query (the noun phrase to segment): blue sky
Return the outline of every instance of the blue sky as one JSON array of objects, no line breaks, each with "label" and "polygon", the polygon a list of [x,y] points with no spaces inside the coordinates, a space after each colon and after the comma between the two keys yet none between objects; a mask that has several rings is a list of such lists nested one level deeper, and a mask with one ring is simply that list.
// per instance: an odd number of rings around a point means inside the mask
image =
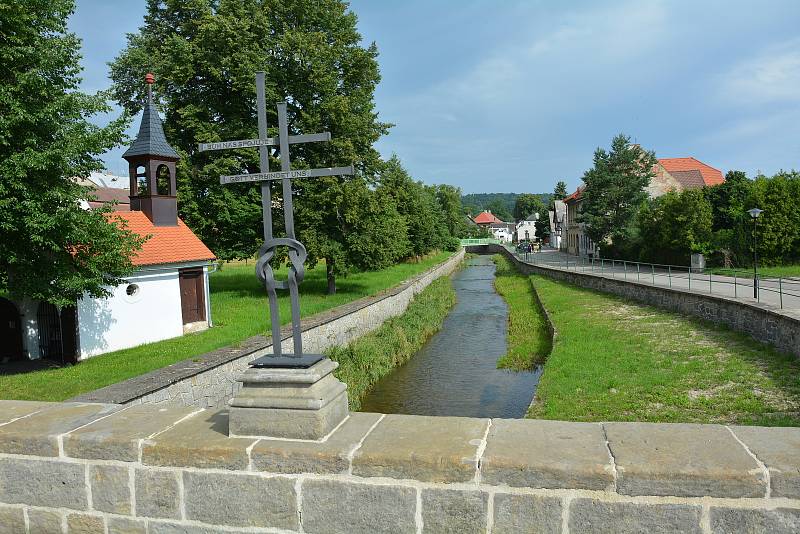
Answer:
[{"label": "blue sky", "polygon": [[[380,119],[397,124],[377,146],[386,157],[396,152],[414,177],[429,183],[453,183],[466,192],[548,192],[559,179],[576,188],[597,146],[607,146],[614,135],[622,131],[661,157],[693,156],[724,171],[734,169],[771,174],[780,169],[800,168],[800,6],[798,1],[573,1],[567,2],[464,0],[356,0],[352,2],[365,43],[376,41],[383,79],[375,95]],[[83,40],[84,89],[91,91],[109,87],[107,63],[125,46],[125,32],[134,32],[142,24],[145,0],[77,0],[77,9],[69,25]],[[108,168],[121,174],[125,167],[120,148],[105,155]]]}]

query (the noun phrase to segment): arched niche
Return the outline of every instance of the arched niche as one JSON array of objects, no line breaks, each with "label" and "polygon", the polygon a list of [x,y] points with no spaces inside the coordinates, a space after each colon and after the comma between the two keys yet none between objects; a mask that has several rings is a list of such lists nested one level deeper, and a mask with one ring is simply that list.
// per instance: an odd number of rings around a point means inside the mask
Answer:
[{"label": "arched niche", "polygon": [[171,173],[169,168],[166,164],[162,164],[157,167],[156,173],[157,195],[170,195],[172,190],[171,185]]}]

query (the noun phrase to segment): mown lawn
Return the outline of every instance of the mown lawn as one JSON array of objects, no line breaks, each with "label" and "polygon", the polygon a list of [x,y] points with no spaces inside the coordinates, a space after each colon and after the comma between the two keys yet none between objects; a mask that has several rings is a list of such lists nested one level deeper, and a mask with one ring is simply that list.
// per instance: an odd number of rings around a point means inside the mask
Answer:
[{"label": "mown lawn", "polygon": [[387,321],[376,330],[356,340],[345,347],[335,347],[326,353],[330,358],[338,362],[340,366],[335,373],[338,379],[347,384],[350,406],[354,410],[360,409],[362,400],[374,384],[411,358],[424,344],[431,337],[440,330],[444,319],[456,301],[456,295],[449,276],[443,276],[433,282],[415,297],[403,314]]},{"label": "mown lawn", "polygon": [[[254,273],[254,264],[226,264],[222,269],[210,276],[211,304],[214,327],[206,331],[97,356],[70,367],[44,370],[12,375],[0,375],[0,399],[16,399],[60,401],[114,383],[229,345],[233,345],[257,334],[269,332],[270,326],[266,296]],[[346,277],[337,277],[337,294],[327,295],[327,284],[324,264],[308,270],[301,286],[301,315],[308,316],[387,289],[444,261],[451,253],[436,253],[417,262],[402,263],[380,271],[353,273]],[[290,322],[288,294],[279,299],[282,325]]]},{"label": "mown lawn", "polygon": [[537,365],[542,364],[552,349],[552,341],[546,327],[546,320],[535,302],[533,290],[529,278],[517,271],[505,256],[498,254],[493,256],[493,260],[497,266],[496,276],[494,284],[497,291],[505,300],[509,309],[507,351],[505,355],[498,360],[498,367],[517,371],[533,369]]},{"label": "mown lawn", "polygon": [[532,281],[552,319],[557,333],[553,349],[546,363],[529,417],[581,421],[635,421],[725,423],[760,425],[800,426],[800,363],[792,356],[782,354],[741,334],[704,322],[534,275]]}]

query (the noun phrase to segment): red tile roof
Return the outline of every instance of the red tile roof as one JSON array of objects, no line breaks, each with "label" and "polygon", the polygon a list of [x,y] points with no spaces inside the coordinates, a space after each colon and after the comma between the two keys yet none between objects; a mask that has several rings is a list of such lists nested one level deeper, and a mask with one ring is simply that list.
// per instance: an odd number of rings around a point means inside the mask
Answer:
[{"label": "red tile roof", "polygon": [[683,187],[685,189],[699,189],[706,185],[701,173],[698,169],[695,169],[687,171],[673,171],[668,174],[676,179]]},{"label": "red tile roof", "polygon": [[702,162],[692,157],[687,157],[683,158],[665,158],[657,160],[671,175],[673,172],[690,171],[695,170],[699,171],[706,186],[718,185],[724,183],[724,178],[721,171]]},{"label": "red tile roof", "polygon": [[563,199],[564,204],[571,202],[573,200],[575,200],[580,199],[585,188],[583,185],[578,187],[578,189],[570,195]]},{"label": "red tile roof", "polygon": [[194,261],[212,260],[216,257],[195,234],[178,218],[178,226],[155,226],[143,212],[137,211],[121,212],[117,211],[109,215],[112,220],[119,220],[127,225],[128,229],[142,236],[151,236],[134,257],[133,264],[137,266],[178,263]]},{"label": "red tile roof", "polygon": [[473,219],[477,224],[500,223],[504,222],[488,211],[484,211]]}]

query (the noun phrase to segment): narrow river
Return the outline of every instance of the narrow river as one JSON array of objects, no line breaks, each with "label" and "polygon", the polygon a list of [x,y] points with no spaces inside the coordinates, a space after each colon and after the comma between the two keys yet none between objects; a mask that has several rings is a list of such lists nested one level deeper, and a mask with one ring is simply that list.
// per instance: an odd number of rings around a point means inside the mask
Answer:
[{"label": "narrow river", "polygon": [[481,417],[520,418],[524,416],[535,392],[541,372],[541,367],[532,372],[514,372],[495,368],[497,361],[506,351],[508,311],[506,303],[494,290],[495,266],[490,256],[479,256],[467,260],[466,267],[453,275],[453,283],[457,296],[457,302],[444,321],[442,329],[429,340],[416,355],[405,364],[377,383],[363,401],[361,410],[370,412]]}]

